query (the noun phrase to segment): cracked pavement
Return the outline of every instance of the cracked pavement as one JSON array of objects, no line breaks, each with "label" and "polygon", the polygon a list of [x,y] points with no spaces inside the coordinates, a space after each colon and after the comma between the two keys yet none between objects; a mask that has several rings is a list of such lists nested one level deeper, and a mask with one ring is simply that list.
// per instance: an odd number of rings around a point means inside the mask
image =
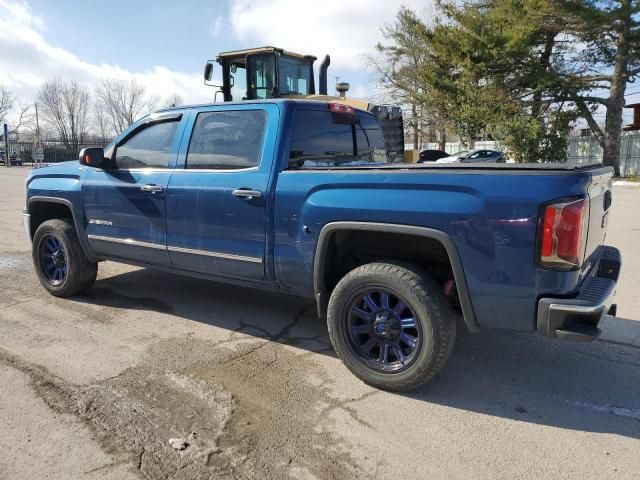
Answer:
[{"label": "cracked pavement", "polygon": [[[589,344],[564,343],[530,334],[484,331],[474,335],[461,331],[450,362],[432,382],[416,392],[401,395],[378,391],[358,382],[334,356],[323,322],[317,319],[313,306],[299,299],[275,295],[106,262],[100,265],[98,281],[89,293],[66,301],[49,296],[38,284],[22,232],[21,215],[25,168],[0,171],[0,444],[0,478],[100,479],[159,478],[336,478],[580,478],[639,478],[640,470],[640,348],[610,339]],[[640,334],[640,308],[635,304],[640,276],[640,253],[636,248],[640,226],[640,189],[616,187],[608,241],[622,250],[624,265],[617,298],[620,318],[611,320],[611,329],[626,327]]]}]

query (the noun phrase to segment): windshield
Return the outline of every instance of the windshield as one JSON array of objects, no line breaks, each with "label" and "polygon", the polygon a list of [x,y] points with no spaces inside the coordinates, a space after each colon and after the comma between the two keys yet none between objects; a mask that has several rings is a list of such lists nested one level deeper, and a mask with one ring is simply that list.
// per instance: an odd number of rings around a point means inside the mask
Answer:
[{"label": "windshield", "polygon": [[285,97],[292,95],[307,95],[311,93],[311,65],[306,61],[282,55],[277,58],[279,71],[277,85],[276,81],[276,54],[262,54],[260,55],[252,55],[247,58],[250,78],[249,91],[249,99],[262,99],[273,98],[277,95]]},{"label": "windshield", "polygon": [[280,74],[279,75],[279,91],[281,96],[292,95],[308,95],[310,92],[310,67],[308,62],[290,57],[280,56],[279,61]]}]

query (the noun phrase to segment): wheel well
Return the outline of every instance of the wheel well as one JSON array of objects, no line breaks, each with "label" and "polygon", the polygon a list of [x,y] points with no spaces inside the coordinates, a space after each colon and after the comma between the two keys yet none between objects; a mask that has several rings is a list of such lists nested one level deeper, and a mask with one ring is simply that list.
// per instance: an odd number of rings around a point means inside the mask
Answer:
[{"label": "wheel well", "polygon": [[391,260],[409,262],[426,272],[448,291],[445,291],[455,310],[460,311],[460,301],[456,290],[450,281],[455,281],[455,277],[447,249],[439,240],[427,236],[383,231],[361,230],[339,230],[334,232],[326,240],[324,252],[322,273],[318,285],[326,294],[327,298],[342,277],[358,266],[375,261]]},{"label": "wheel well", "polygon": [[38,227],[47,220],[67,218],[73,221],[73,216],[70,208],[66,204],[51,202],[36,202],[29,206],[30,220],[30,229],[31,237],[32,239]]}]

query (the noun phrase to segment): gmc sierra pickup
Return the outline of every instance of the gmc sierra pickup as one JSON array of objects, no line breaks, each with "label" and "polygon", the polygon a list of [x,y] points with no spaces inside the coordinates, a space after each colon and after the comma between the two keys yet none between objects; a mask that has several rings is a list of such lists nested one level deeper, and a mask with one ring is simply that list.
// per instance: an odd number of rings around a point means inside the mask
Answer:
[{"label": "gmc sierra pickup", "polygon": [[427,381],[444,366],[454,343],[457,317],[472,332],[485,327],[535,332],[550,337],[587,341],[597,337],[600,318],[616,311],[612,301],[621,263],[619,250],[603,245],[612,198],[611,169],[595,165],[521,164],[388,164],[383,136],[374,115],[342,104],[303,100],[272,100],[173,108],[154,113],[133,124],[104,149],[83,149],[79,160],[33,170],[27,179],[24,223],[39,281],[53,296],[70,297],[90,288],[96,279],[98,262],[107,259],[314,299],[319,317],[327,319],[329,335],[337,354],[354,374],[374,387],[406,391]]}]

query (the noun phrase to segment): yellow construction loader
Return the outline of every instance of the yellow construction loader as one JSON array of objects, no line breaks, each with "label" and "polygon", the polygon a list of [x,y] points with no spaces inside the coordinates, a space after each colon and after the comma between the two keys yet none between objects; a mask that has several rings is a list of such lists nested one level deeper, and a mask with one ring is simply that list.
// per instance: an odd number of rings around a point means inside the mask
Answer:
[{"label": "yellow construction loader", "polygon": [[385,105],[377,105],[364,100],[348,98],[346,94],[350,84],[342,82],[336,84],[337,96],[327,95],[327,71],[330,64],[330,58],[327,54],[320,65],[317,94],[314,71],[315,56],[298,54],[278,48],[269,46],[242,50],[223,52],[218,55],[216,59],[207,62],[204,73],[205,83],[211,84],[216,63],[222,67],[222,85],[217,85],[224,101],[238,101],[277,98],[299,98],[340,103],[371,112],[377,116],[385,137],[389,158],[393,161],[404,161],[404,135],[401,107]]}]

